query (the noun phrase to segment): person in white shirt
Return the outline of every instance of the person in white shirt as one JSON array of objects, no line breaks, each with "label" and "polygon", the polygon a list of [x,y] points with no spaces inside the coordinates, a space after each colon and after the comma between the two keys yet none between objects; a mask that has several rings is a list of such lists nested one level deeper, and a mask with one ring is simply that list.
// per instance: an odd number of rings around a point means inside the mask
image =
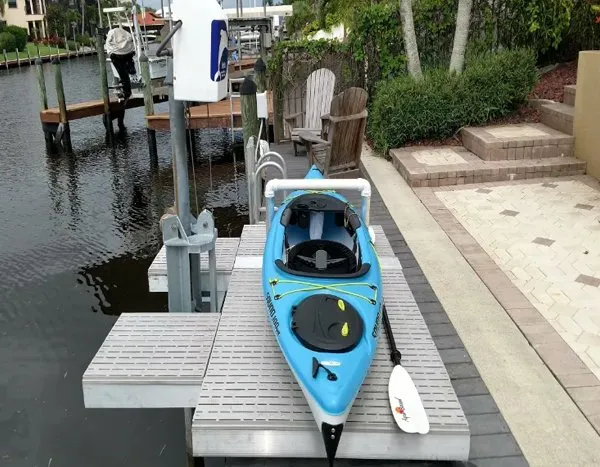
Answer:
[{"label": "person in white shirt", "polygon": [[130,33],[121,26],[116,26],[108,31],[105,46],[107,54],[118,72],[122,87],[123,93],[123,98],[126,103],[131,95],[131,85],[130,74],[136,74],[135,66],[133,60],[135,53],[133,39]]}]

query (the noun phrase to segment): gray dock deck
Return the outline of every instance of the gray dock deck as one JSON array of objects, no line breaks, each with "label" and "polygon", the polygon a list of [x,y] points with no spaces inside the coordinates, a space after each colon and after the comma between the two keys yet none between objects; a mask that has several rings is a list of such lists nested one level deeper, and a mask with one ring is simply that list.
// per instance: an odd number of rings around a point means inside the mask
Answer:
[{"label": "gray dock deck", "polygon": [[[461,340],[397,227],[377,191],[374,185],[371,207],[371,223],[381,225],[376,234],[383,230],[389,242],[389,247],[395,258],[389,257],[390,264],[388,269],[395,270],[396,260],[401,264],[403,276],[431,336],[467,420],[470,431],[470,446],[467,463],[456,462],[451,465],[522,467],[528,464],[490,393],[469,356]],[[308,459],[258,458],[248,451],[244,457],[227,458],[225,466],[313,466],[322,465],[322,454],[312,462]],[[236,275],[231,281],[237,281],[237,275],[253,275],[261,250],[248,250],[245,244],[238,252]],[[292,157],[290,145],[275,146],[271,148],[281,153],[287,160],[289,177],[302,178],[307,170],[306,157]],[[260,235],[259,226],[247,226],[242,240],[250,241],[252,235]],[[368,462],[364,465],[405,465],[404,462],[392,461],[388,462]],[[411,462],[412,467],[435,465],[435,462]],[[362,462],[340,461],[339,465],[362,465]],[[199,411],[196,417],[196,430],[202,417]],[[224,320],[220,325],[226,330],[229,325]],[[196,435],[194,444],[203,442]],[[265,440],[265,449],[271,445]],[[368,179],[368,174],[363,171],[363,175]],[[350,201],[358,201],[349,196]],[[379,241],[378,249],[383,247]],[[227,318],[227,310],[223,317]]]},{"label": "gray dock deck", "polygon": [[193,407],[196,403],[220,317],[218,313],[125,313],[120,316],[83,375],[82,384],[85,408],[152,408]]},{"label": "gray dock deck", "polygon": [[[234,267],[212,353],[203,382],[192,425],[193,453],[199,457],[285,457],[323,458],[325,453],[321,437],[305,399],[279,349],[266,315],[262,289],[260,262],[246,262]],[[350,413],[338,451],[338,458],[405,460],[410,459],[443,460],[468,460],[470,438],[468,424],[440,356],[405,280],[400,263],[396,261],[381,228],[376,228],[376,245],[380,257],[388,259],[383,267],[384,299],[403,357],[404,365],[411,374],[421,395],[430,420],[431,430],[427,435],[409,435],[401,432],[393,420],[388,401],[387,384],[392,368],[386,338],[380,338],[377,356]],[[241,239],[238,260],[243,252],[250,258],[261,258],[266,235],[264,225],[245,226]]]}]

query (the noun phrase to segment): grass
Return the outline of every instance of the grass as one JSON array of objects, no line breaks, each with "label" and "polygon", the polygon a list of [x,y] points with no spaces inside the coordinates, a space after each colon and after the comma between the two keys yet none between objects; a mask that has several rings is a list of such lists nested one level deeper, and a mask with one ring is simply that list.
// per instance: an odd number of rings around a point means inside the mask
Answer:
[{"label": "grass", "polygon": [[[44,45],[39,46],[41,56],[55,55],[57,51],[56,47],[51,47]],[[37,58],[37,49],[36,44],[30,42],[26,45],[32,59]],[[7,58],[9,61],[17,59],[17,55],[15,51],[11,52],[7,52]],[[27,60],[27,51],[19,51],[19,57],[23,60]],[[66,49],[62,49],[58,48],[59,53],[66,53]],[[0,54],[0,61],[4,62],[4,56]]]}]

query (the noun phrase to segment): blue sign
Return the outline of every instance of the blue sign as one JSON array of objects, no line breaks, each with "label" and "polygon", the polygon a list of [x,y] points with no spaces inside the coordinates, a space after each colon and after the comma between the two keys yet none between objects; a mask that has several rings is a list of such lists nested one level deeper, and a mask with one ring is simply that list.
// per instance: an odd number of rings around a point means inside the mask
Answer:
[{"label": "blue sign", "polygon": [[228,44],[227,23],[223,20],[213,20],[211,28],[211,80],[217,82],[223,80],[227,76],[228,58]]}]

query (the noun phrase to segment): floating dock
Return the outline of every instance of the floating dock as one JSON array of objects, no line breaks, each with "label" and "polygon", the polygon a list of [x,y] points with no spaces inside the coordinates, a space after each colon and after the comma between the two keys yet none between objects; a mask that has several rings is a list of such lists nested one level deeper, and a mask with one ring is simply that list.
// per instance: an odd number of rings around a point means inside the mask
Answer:
[{"label": "floating dock", "polygon": [[[279,349],[266,315],[261,289],[262,253],[266,235],[265,224],[245,225],[234,254],[218,252],[229,248],[223,241],[217,244],[217,270],[224,276],[230,268],[226,296],[220,313],[122,314],[86,371],[82,380],[85,407],[101,408],[143,408],[172,407],[195,408],[191,429],[193,454],[198,457],[264,457],[323,458],[325,454],[321,437],[308,406]],[[468,424],[441,358],[402,272],[401,266],[380,226],[373,226],[383,271],[384,297],[394,332],[403,356],[403,363],[411,375],[421,395],[430,420],[431,430],[427,435],[408,435],[398,429],[391,415],[387,392],[387,382],[392,368],[386,339],[380,339],[378,353],[351,411],[338,451],[338,458],[407,460],[413,459],[466,461],[469,455],[470,435]],[[149,272],[149,283],[160,284],[157,261]]]}]

